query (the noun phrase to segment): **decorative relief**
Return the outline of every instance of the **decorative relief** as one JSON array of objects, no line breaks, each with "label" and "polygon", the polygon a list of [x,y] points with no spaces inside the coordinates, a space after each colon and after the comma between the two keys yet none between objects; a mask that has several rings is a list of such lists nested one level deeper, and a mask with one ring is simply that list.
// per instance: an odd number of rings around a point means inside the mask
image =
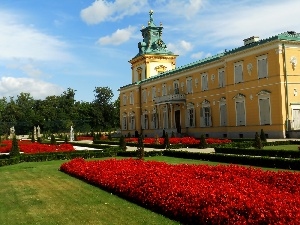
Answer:
[{"label": "decorative relief", "polygon": [[292,56],[290,60],[290,62],[292,66],[293,70],[295,70],[297,63],[297,58],[294,56]]},{"label": "decorative relief", "polygon": [[247,66],[247,70],[249,75],[251,76],[252,71],[253,69],[253,65],[250,63],[248,63]]},{"label": "decorative relief", "polygon": [[197,89],[198,83],[198,78],[195,79],[195,85]]},{"label": "decorative relief", "polygon": [[215,79],[215,75],[213,73],[211,76],[211,81],[213,82]]}]

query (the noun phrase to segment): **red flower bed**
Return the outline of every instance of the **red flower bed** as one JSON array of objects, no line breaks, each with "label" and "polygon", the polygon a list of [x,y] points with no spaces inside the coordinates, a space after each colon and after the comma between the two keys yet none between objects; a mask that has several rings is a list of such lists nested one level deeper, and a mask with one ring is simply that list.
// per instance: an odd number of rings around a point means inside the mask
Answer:
[{"label": "red flower bed", "polygon": [[[74,147],[70,144],[65,144],[65,143],[57,145],[42,144],[38,143],[37,142],[33,143],[30,141],[18,141],[18,143],[20,151],[25,153],[26,154],[30,154],[56,152],[64,152],[75,151]],[[1,142],[1,144],[4,146],[0,146],[0,153],[9,153],[11,149],[12,145],[12,141],[10,140],[6,140]]]},{"label": "red flower bed", "polygon": [[93,137],[91,136],[77,136],[76,140],[77,138],[77,141],[88,140],[93,140]]},{"label": "red flower bed", "polygon": [[[173,138],[169,138],[170,145],[171,144],[180,144],[187,145],[200,144],[200,140],[196,139],[192,137],[186,137],[178,138],[180,137],[175,137]],[[231,143],[231,140],[227,139],[208,138],[206,140],[207,144],[220,144]],[[144,138],[144,144],[155,144],[157,141],[159,144],[163,144],[164,142],[164,138]],[[138,143],[138,138],[127,138],[124,140],[128,143]]]},{"label": "red flower bed", "polygon": [[178,165],[172,165],[161,162],[145,161],[132,159],[116,160],[117,159],[94,161],[87,161],[77,158],[61,165],[61,171],[85,180],[93,184],[139,203],[149,208],[186,224],[283,224],[300,224],[300,173],[263,171],[258,169],[233,165],[227,166],[188,165],[184,164]]}]

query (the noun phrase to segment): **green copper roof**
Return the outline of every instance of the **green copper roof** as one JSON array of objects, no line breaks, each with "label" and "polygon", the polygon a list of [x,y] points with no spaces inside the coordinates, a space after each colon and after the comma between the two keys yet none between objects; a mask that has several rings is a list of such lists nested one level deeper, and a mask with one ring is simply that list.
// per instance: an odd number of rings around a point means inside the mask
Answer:
[{"label": "green copper roof", "polygon": [[173,55],[175,54],[168,50],[166,45],[162,39],[162,32],[163,28],[161,23],[160,26],[156,26],[153,19],[153,10],[150,10],[149,15],[150,15],[150,19],[148,22],[148,26],[142,28],[141,30],[143,38],[143,41],[138,43],[139,53],[133,58],[146,54],[156,54]]},{"label": "green copper roof", "polygon": [[168,76],[170,76],[182,71],[188,70],[195,67],[207,64],[208,63],[222,59],[222,57],[230,55],[244,50],[253,48],[253,47],[265,44],[276,40],[283,41],[293,41],[300,42],[300,33],[297,33],[293,31],[288,31],[265,39],[264,39],[239,47],[235,48],[231,50],[225,50],[225,52],[193,62],[180,67],[178,67],[172,70],[169,70],[163,73],[153,76],[150,77],[150,78],[121,87],[122,88],[138,85],[145,83]]}]

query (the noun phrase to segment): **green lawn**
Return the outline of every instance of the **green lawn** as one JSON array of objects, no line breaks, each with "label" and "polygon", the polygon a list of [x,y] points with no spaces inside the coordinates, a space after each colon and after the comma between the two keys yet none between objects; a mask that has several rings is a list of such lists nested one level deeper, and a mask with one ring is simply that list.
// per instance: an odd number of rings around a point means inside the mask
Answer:
[{"label": "green lawn", "polygon": [[264,146],[263,149],[268,150],[292,150],[299,151],[298,149],[299,145],[280,145],[276,146]]},{"label": "green lawn", "polygon": [[151,224],[155,225],[160,224],[178,224],[178,223],[131,203],[75,178],[69,176],[57,170],[64,161],[49,161],[51,162],[23,163],[16,165],[0,167],[0,181],[1,185],[0,194],[0,225],[37,224],[49,225],[52,224],[75,224],[108,225],[119,224],[129,225]]}]

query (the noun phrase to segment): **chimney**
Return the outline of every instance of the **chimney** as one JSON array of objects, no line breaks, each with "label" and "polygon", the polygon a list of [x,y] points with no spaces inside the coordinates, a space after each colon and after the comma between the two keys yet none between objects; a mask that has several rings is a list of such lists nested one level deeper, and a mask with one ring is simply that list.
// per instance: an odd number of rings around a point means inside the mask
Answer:
[{"label": "chimney", "polygon": [[244,45],[246,45],[259,41],[259,37],[257,36],[254,36],[250,37],[246,39],[242,40],[244,41]]}]

